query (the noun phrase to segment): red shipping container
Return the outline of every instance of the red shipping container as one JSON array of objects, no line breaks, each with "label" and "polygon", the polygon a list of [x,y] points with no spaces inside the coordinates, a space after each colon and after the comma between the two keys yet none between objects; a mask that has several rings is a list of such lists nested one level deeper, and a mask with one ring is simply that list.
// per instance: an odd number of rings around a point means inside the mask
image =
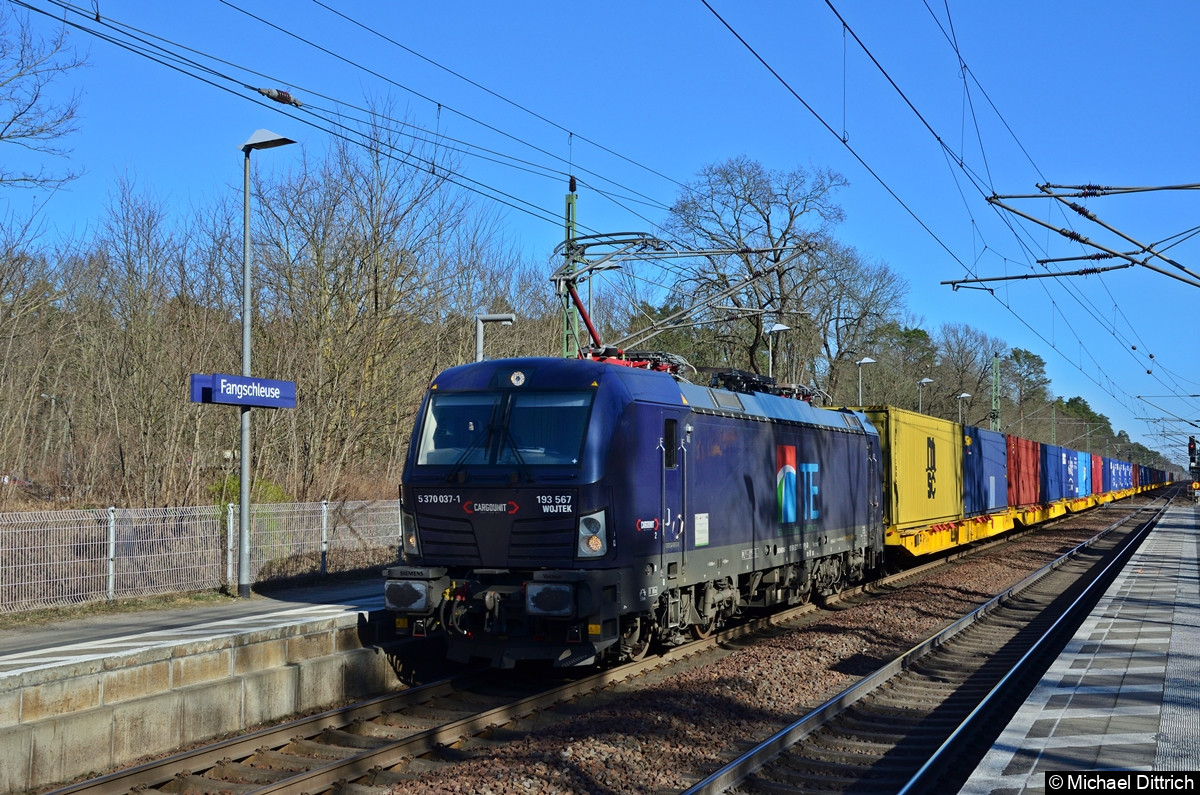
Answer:
[{"label": "red shipping container", "polygon": [[1007,436],[1008,506],[1023,506],[1036,504],[1041,502],[1039,495],[1041,447],[1040,443],[1013,436]]},{"label": "red shipping container", "polygon": [[1091,454],[1092,463],[1091,464],[1091,494],[1102,494],[1104,490],[1103,487],[1103,479],[1104,469],[1103,458],[1098,454]]}]

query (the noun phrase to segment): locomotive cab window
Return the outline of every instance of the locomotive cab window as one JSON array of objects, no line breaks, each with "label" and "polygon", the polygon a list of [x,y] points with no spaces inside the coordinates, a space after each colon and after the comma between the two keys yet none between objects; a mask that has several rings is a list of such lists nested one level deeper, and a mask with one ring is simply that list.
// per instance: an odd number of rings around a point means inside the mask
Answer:
[{"label": "locomotive cab window", "polygon": [[416,462],[420,466],[499,466],[578,465],[581,454],[593,396],[591,392],[496,392],[435,393],[431,398],[423,422]]},{"label": "locomotive cab window", "polygon": [[506,436],[499,445],[496,463],[501,465],[522,462],[528,465],[578,465],[592,398],[592,392],[552,392],[548,393],[512,393]]},{"label": "locomotive cab window", "polygon": [[435,395],[429,404],[422,430],[417,460],[417,465],[453,465],[457,463],[472,464],[482,463],[488,451],[488,430],[499,402],[499,393],[448,393]]}]

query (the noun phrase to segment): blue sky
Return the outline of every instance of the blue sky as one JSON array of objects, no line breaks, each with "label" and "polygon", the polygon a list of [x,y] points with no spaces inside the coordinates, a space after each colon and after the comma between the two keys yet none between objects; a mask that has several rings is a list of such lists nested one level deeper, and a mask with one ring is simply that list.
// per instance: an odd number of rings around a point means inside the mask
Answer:
[{"label": "blue sky", "polygon": [[[705,165],[743,154],[773,169],[831,168],[851,181],[839,196],[847,217],[836,235],[869,258],[887,262],[908,280],[910,312],[931,332],[944,322],[963,322],[1043,356],[1057,395],[1081,395],[1142,444],[1161,447],[1163,426],[1135,418],[1197,417],[1200,380],[1196,344],[1189,339],[1200,289],[1139,266],[1098,276],[993,283],[996,293],[943,286],[945,279],[1037,273],[1036,259],[1092,252],[1047,229],[987,204],[986,194],[1035,194],[1037,183],[1161,186],[1200,182],[1193,160],[1198,125],[1194,42],[1200,32],[1200,6],[1190,2],[898,2],[736,2],[729,0],[583,3],[353,3],[337,0],[158,3],[130,0],[88,0],[81,16],[45,0],[28,0],[33,7],[111,35],[109,24],[162,38],[214,71],[202,81],[77,29],[70,36],[91,64],[70,86],[82,91],[81,133],[72,140],[72,165],[86,176],[52,196],[24,193],[0,196],[16,212],[40,204],[43,221],[60,234],[80,234],[97,223],[118,181],[125,178],[179,212],[240,188],[241,143],[260,127],[297,139],[315,156],[330,144],[325,121],[310,115],[387,99],[414,124],[466,143],[525,159],[537,174],[468,155],[462,172],[508,204],[497,204],[509,235],[530,257],[547,258],[560,239],[566,171],[581,175],[579,222],[593,231],[652,231],[680,187]],[[1083,203],[1107,223],[1143,244],[1162,242],[1198,223],[1196,193],[1179,190],[1089,198]],[[1046,198],[1009,201],[1025,213],[1124,252],[1137,248]],[[306,106],[299,111],[269,102],[241,84],[290,89]],[[287,169],[301,157],[300,146],[258,154],[255,167]],[[1197,244],[1189,239],[1168,249],[1175,261],[1200,273]],[[790,87],[790,92],[717,17],[718,13]],[[56,22],[34,13],[36,28],[49,34]],[[1167,450],[1179,461],[1185,448],[1177,439]],[[1051,264],[1064,271],[1096,263]]]}]

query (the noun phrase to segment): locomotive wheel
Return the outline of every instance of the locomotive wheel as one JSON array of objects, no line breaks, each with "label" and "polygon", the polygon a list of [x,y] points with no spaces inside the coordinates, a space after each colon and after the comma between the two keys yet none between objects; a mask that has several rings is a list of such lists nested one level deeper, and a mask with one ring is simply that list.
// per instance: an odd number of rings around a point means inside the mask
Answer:
[{"label": "locomotive wheel", "polygon": [[827,595],[835,596],[841,593],[845,588],[847,584],[847,575],[846,570],[839,559],[833,562],[836,567],[835,572],[836,572],[827,592]]},{"label": "locomotive wheel", "polygon": [[700,622],[691,624],[690,627],[691,633],[694,639],[699,640],[705,639],[710,636],[716,625],[716,621],[714,616]]},{"label": "locomotive wheel", "polygon": [[650,644],[650,635],[648,623],[636,616],[628,620],[623,628],[620,640],[620,646],[623,653],[629,661],[638,661],[646,657]]}]

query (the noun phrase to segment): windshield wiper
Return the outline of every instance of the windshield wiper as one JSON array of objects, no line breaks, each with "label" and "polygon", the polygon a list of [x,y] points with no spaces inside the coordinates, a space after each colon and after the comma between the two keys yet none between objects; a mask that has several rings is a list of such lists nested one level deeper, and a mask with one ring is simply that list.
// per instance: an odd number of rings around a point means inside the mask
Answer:
[{"label": "windshield wiper", "polygon": [[489,448],[492,434],[497,428],[494,421],[499,403],[492,405],[492,412],[486,427],[479,433],[463,451],[447,474],[445,480],[450,483],[459,473],[464,466],[471,453],[481,446],[481,441],[487,439]]},{"label": "windshield wiper", "polygon": [[534,477],[532,471],[528,465],[524,460],[518,448],[516,441],[513,437],[507,423],[506,423],[502,429],[505,438],[508,442],[515,460],[518,466],[518,472],[524,475],[527,482],[534,482]]}]

